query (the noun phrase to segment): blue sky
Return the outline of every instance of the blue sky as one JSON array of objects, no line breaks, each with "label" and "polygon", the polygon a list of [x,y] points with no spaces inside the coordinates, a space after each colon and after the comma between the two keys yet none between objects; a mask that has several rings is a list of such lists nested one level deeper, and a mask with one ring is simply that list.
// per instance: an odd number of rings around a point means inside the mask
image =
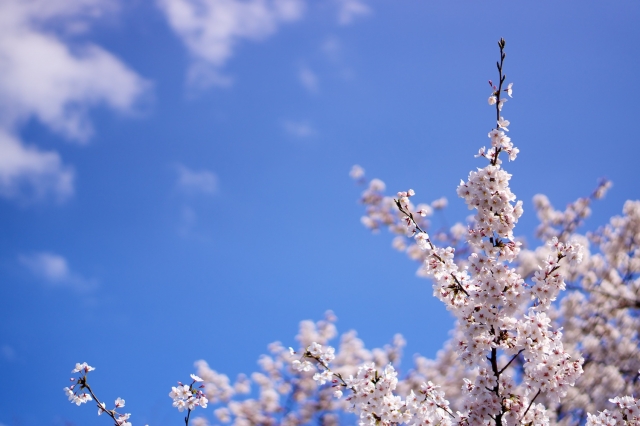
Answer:
[{"label": "blue sky", "polygon": [[624,200],[640,198],[638,118],[640,114],[640,5],[637,1],[595,2],[530,2],[313,0],[133,0],[1,0],[0,5],[0,267],[0,424],[5,426],[108,424],[93,408],[68,404],[62,390],[76,361],[95,365],[94,385],[107,402],[122,396],[135,424],[167,425],[182,421],[167,395],[176,380],[186,380],[197,359],[206,359],[215,370],[231,375],[257,370],[257,359],[275,339],[292,346],[300,319],[320,319],[328,308],[337,313],[339,331],[356,329],[369,347],[383,346],[399,331],[408,339],[405,369],[414,353],[433,356],[446,338],[452,320],[431,295],[431,284],[415,276],[416,265],[392,249],[387,233],[373,236],[360,225],[359,187],[347,176],[352,164],[361,164],[369,177],[382,178],[391,192],[414,188],[419,200],[450,199],[446,213],[433,219],[436,226],[450,225],[469,214],[454,189],[480,161],[473,158],[495,121],[494,110],[487,105],[488,79],[496,79],[497,39],[507,39],[506,80],[514,82],[514,94],[503,110],[520,157],[505,167],[513,174],[512,189],[524,202],[525,214],[516,232],[531,239],[536,222],[530,199],[542,192],[558,207],[590,192],[602,176],[615,184],[604,201],[596,204],[587,228],[593,229],[621,211]]}]

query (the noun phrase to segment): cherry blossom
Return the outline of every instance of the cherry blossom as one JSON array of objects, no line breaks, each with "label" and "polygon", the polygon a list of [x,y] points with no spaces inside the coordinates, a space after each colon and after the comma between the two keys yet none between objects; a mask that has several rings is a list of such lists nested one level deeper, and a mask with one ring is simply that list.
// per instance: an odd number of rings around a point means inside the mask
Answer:
[{"label": "cherry blossom", "polygon": [[69,400],[79,406],[90,401],[95,401],[98,409],[98,415],[105,413],[113,419],[115,426],[132,426],[128,421],[130,413],[118,413],[117,409],[125,406],[125,400],[119,397],[114,401],[114,408],[110,410],[106,408],[106,404],[97,398],[88,382],[87,376],[89,372],[96,370],[85,362],[83,363],[77,363],[71,373],[80,373],[80,377],[70,379],[76,384],[63,389]]},{"label": "cherry blossom", "polygon": [[[621,214],[594,232],[579,234],[595,200],[602,199],[612,184],[603,179],[590,196],[577,199],[563,210],[556,210],[545,195],[536,196],[533,203],[540,222],[535,234],[542,244],[532,246],[516,234],[516,226],[524,213],[523,204],[510,189],[512,175],[503,168],[503,158],[515,161],[520,153],[508,133],[511,122],[502,115],[507,95],[512,98],[513,82],[505,86],[505,41],[499,40],[498,80],[491,87],[488,104],[495,109],[494,126],[488,133],[489,142],[476,153],[480,163],[456,188],[472,215],[448,228],[435,228],[430,221],[435,211],[447,209],[446,197],[419,204],[414,189],[400,190],[393,196],[385,196],[386,185],[380,179],[365,180],[363,167],[354,166],[349,175],[365,187],[361,200],[366,210],[361,222],[374,233],[387,228],[393,235],[392,246],[419,263],[418,275],[430,279],[434,296],[444,304],[455,320],[451,336],[434,359],[416,356],[410,369],[400,370],[405,339],[398,334],[383,348],[367,349],[355,331],[337,332],[334,313],[328,311],[322,321],[302,321],[292,347],[274,341],[259,361],[259,371],[233,379],[210,368],[204,359],[196,362],[191,384],[178,383],[169,393],[173,406],[183,413],[186,426],[194,409],[212,406],[216,420],[236,426],[263,425],[299,426],[315,423],[330,426],[341,424],[346,412],[355,414],[359,425],[385,426],[396,425],[640,425],[640,356],[640,201],[627,201]],[[94,395],[86,376],[95,368],[79,362],[72,372],[80,374],[64,392],[73,404],[96,401],[99,415],[105,412],[117,425],[128,426],[130,414],[115,411],[126,403],[119,397],[111,410]],[[210,425],[206,417],[190,419],[194,426]]]},{"label": "cherry blossom", "polygon": [[172,405],[180,412],[187,410],[187,415],[185,418],[185,424],[188,425],[190,416],[192,410],[199,406],[203,408],[207,408],[209,400],[202,389],[204,385],[194,389],[194,384],[205,381],[202,378],[194,374],[189,375],[193,381],[190,385],[183,384],[179,382],[177,386],[173,387],[169,395],[169,396],[173,401]]},{"label": "cherry blossom", "polygon": [[503,90],[509,95],[507,96],[512,97],[512,93],[513,91],[512,89],[513,83],[509,83],[507,87]]}]

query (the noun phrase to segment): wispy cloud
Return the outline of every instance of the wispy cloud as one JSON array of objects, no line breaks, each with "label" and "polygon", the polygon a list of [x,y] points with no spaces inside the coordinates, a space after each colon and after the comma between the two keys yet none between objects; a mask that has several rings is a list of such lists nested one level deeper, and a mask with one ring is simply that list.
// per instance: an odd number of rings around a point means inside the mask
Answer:
[{"label": "wispy cloud", "polygon": [[361,16],[367,15],[371,13],[371,9],[366,3],[361,0],[335,0],[338,5],[338,20],[339,24],[344,25],[348,25],[352,23],[356,17]]},{"label": "wispy cloud", "polygon": [[[7,345],[4,345],[0,348],[0,352],[5,360],[9,361],[13,361],[16,359],[16,355],[15,351],[12,346]],[[2,426],[1,423],[0,426]]]},{"label": "wispy cloud", "polygon": [[187,205],[183,205],[179,213],[177,232],[178,236],[186,240],[202,243],[209,243],[213,241],[212,236],[212,232],[210,219],[211,215],[206,213],[196,211],[193,207]]},{"label": "wispy cloud", "polygon": [[315,135],[316,133],[315,129],[306,121],[300,121],[284,120],[283,123],[283,127],[286,132],[290,135],[297,138],[307,138]]},{"label": "wispy cloud", "polygon": [[305,89],[312,93],[317,93],[319,88],[319,84],[317,75],[308,67],[304,66],[300,68],[298,75],[299,80]]},{"label": "wispy cloud", "polygon": [[188,206],[183,206],[183,207],[180,213],[180,218],[178,228],[178,235],[184,238],[188,238],[194,235],[198,235],[194,231],[198,221],[198,216],[194,209]]},{"label": "wispy cloud", "polygon": [[113,0],[5,0],[0,3],[0,137],[0,158],[9,155],[11,159],[0,162],[1,196],[18,197],[24,194],[19,189],[26,185],[32,187],[31,193],[40,196],[47,193],[54,193],[61,199],[73,193],[73,175],[70,168],[63,165],[56,152],[44,152],[33,146],[25,146],[18,136],[19,127],[29,119],[35,118],[53,131],[70,140],[85,144],[94,132],[87,112],[93,105],[103,105],[121,112],[130,112],[139,98],[148,90],[149,84],[107,50],[90,43],[70,43],[55,34],[60,32],[77,36],[87,29],[91,21],[115,9]]},{"label": "wispy cloud", "polygon": [[298,20],[302,17],[305,4],[303,0],[157,0],[172,29],[181,39],[186,46],[192,58],[192,62],[187,77],[187,82],[191,87],[202,88],[213,86],[228,86],[233,81],[223,73],[223,68],[232,55],[237,44],[242,40],[262,40],[275,33],[281,24]]},{"label": "wispy cloud", "polygon": [[206,170],[195,171],[179,163],[176,168],[178,174],[177,179],[177,187],[183,192],[191,194],[200,193],[198,194],[212,195],[216,193],[218,189],[218,178],[213,172]]},{"label": "wispy cloud", "polygon": [[344,80],[352,80],[355,75],[353,70],[349,64],[348,58],[350,56],[344,45],[340,39],[334,35],[333,35],[326,38],[320,45],[320,50],[328,61],[332,64],[335,70],[337,70],[339,76]]},{"label": "wispy cloud", "polygon": [[18,259],[20,263],[24,266],[37,278],[49,286],[66,287],[81,291],[87,291],[97,287],[97,281],[93,279],[88,279],[75,272],[70,269],[67,261],[63,256],[49,252],[41,252],[28,255],[21,255]]},{"label": "wispy cloud", "polygon": [[340,59],[340,55],[342,51],[342,46],[341,42],[336,36],[331,36],[324,40],[324,41],[321,45],[321,51],[325,54],[327,58],[333,61],[336,61]]}]

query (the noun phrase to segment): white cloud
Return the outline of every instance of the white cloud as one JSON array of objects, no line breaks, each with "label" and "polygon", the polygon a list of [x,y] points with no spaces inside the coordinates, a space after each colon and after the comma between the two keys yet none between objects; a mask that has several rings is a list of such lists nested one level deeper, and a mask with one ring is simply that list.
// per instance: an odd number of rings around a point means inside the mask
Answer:
[{"label": "white cloud", "polygon": [[51,286],[67,287],[83,291],[89,290],[95,288],[97,284],[96,280],[87,279],[76,273],[71,270],[66,259],[60,255],[48,252],[41,252],[28,255],[23,255],[19,256],[19,261],[34,275],[45,283]]},{"label": "white cloud", "polygon": [[351,24],[356,17],[366,15],[371,13],[370,7],[361,0],[335,0],[338,4],[338,20],[339,24],[343,25],[347,25]]},{"label": "white cloud", "polygon": [[297,121],[285,120],[283,123],[283,128],[288,134],[297,138],[307,138],[315,135],[317,133],[312,126],[308,122],[304,121]]},{"label": "white cloud", "polygon": [[262,40],[275,33],[280,24],[299,20],[302,16],[305,4],[303,0],[157,0],[160,7],[165,14],[172,29],[181,39],[186,46],[192,58],[192,64],[188,73],[188,84],[202,88],[214,85],[227,86],[233,81],[228,77],[223,75],[222,68],[232,56],[238,42],[244,39],[256,41]]},{"label": "white cloud", "polygon": [[44,152],[32,146],[28,146],[22,143],[15,137],[0,128],[0,195],[9,198],[24,197],[26,194],[28,198],[40,198],[49,193],[55,194],[60,201],[73,194],[73,188],[74,172],[69,166],[64,166],[58,154],[54,152]]},{"label": "white cloud", "polygon": [[[3,141],[0,147],[0,157],[10,152],[20,162],[16,165],[7,160],[0,163],[3,196],[17,196],[18,192],[6,188],[19,188],[24,181],[33,187],[33,193],[40,194],[51,191],[62,198],[72,193],[73,181],[69,168],[63,167],[57,154],[53,152],[42,152],[33,147],[25,147],[18,137],[20,125],[34,117],[53,131],[68,139],[83,143],[91,137],[93,129],[87,114],[89,107],[103,105],[121,112],[131,112],[137,101],[149,89],[149,84],[112,54],[91,43],[67,43],[52,29],[69,34],[77,34],[87,29],[91,18],[101,17],[104,13],[116,9],[116,2],[107,0],[2,0],[0,4],[0,129]],[[42,179],[43,171],[55,184],[47,183],[47,179]]]},{"label": "white cloud", "polygon": [[304,66],[299,69],[298,77],[300,82],[309,92],[313,93],[317,93],[319,84],[317,75],[311,70],[307,67]]},{"label": "white cloud", "polygon": [[218,180],[216,175],[212,172],[207,170],[195,171],[186,167],[186,166],[180,164],[175,167],[178,173],[177,187],[183,192],[192,194],[197,193],[212,195],[216,193],[218,188]]}]

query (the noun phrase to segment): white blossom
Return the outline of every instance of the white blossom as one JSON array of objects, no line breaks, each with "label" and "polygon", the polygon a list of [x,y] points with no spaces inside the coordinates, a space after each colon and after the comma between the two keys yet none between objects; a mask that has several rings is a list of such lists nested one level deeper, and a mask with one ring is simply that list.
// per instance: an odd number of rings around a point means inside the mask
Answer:
[{"label": "white blossom", "polygon": [[[336,345],[335,315],[329,311],[323,321],[301,321],[296,341],[297,351],[278,342],[269,345],[269,353],[259,358],[260,371],[231,382],[227,376],[211,370],[205,361],[198,361],[191,386],[180,383],[171,389],[172,405],[182,411],[212,405],[218,421],[236,426],[267,425],[299,426],[319,422],[326,426],[338,426],[343,410],[357,414],[359,425],[489,425],[550,425],[568,426],[587,425],[640,425],[640,379],[640,336],[640,201],[627,201],[622,212],[601,229],[583,236],[577,231],[591,212],[592,201],[603,197],[611,184],[603,180],[589,197],[580,198],[562,210],[555,210],[546,196],[540,195],[533,199],[540,223],[535,235],[544,243],[526,250],[514,230],[523,213],[523,204],[510,189],[512,175],[503,168],[502,159],[516,160],[519,150],[507,133],[510,122],[499,114],[506,101],[492,83],[493,91],[487,102],[497,110],[497,126],[487,133],[491,144],[480,149],[476,157],[483,163],[458,184],[457,193],[473,214],[466,221],[441,230],[431,226],[432,211],[447,208],[446,198],[414,205],[415,190],[398,191],[395,197],[385,196],[385,183],[373,178],[361,196],[366,212],[361,222],[373,231],[386,228],[394,234],[393,246],[421,264],[417,275],[430,278],[434,294],[456,318],[450,339],[433,360],[418,356],[402,377],[397,373],[405,341],[399,334],[385,347],[368,350],[353,330],[342,334]],[[86,375],[94,368],[79,362],[73,372],[81,374],[76,383],[63,389],[70,402],[80,405],[91,400]],[[128,426],[129,415],[106,409],[105,403],[98,403],[98,415],[104,412],[115,418],[117,425]],[[356,180],[364,178],[364,169],[355,165],[349,174]],[[203,426],[209,421],[197,417],[192,424]],[[371,309],[387,309],[384,299]],[[512,82],[503,90],[512,98]],[[125,401],[118,397],[115,408],[123,407]]]},{"label": "white blossom", "polygon": [[513,83],[509,83],[506,89],[504,89],[507,93],[509,97],[512,97],[512,93],[513,91],[512,89]]}]

